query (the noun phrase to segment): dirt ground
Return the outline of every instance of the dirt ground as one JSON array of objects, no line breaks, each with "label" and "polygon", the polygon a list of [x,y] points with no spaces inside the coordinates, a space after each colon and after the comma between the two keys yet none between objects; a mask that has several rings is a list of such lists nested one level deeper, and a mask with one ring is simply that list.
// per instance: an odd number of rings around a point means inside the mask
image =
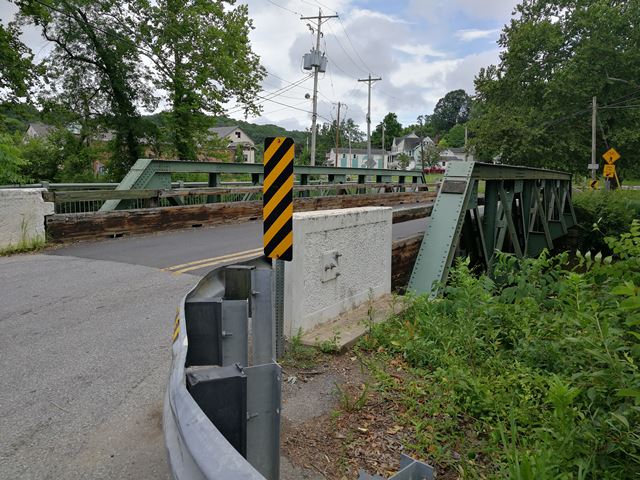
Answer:
[{"label": "dirt ground", "polygon": [[369,378],[358,357],[351,351],[341,354],[315,354],[300,361],[290,357],[283,360],[283,401],[281,451],[284,458],[283,471],[296,470],[298,476],[283,475],[283,479],[303,478],[317,480],[355,480],[361,470],[387,478],[397,472],[403,445],[412,443],[411,431],[393,422],[401,407],[388,400],[384,401],[376,390],[374,382]]}]

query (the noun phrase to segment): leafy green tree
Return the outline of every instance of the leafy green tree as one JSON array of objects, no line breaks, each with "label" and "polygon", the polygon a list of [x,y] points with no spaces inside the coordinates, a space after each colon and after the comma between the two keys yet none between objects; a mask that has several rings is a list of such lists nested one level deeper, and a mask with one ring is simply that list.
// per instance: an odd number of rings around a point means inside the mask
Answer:
[{"label": "leafy green tree", "polygon": [[18,143],[19,141],[17,137],[6,134],[0,134],[0,185],[9,184],[24,183],[30,179],[22,173],[22,169],[27,163],[22,156]]},{"label": "leafy green tree", "polygon": [[120,22],[114,19],[114,13],[127,8],[121,1],[113,0],[15,0],[23,20],[39,27],[44,38],[51,42],[53,48],[45,61],[50,88],[49,95],[55,97],[62,92],[73,99],[77,99],[84,108],[97,109],[99,114],[105,115],[109,126],[115,131],[114,154],[111,164],[111,173],[117,178],[125,174],[141,154],[139,139],[140,118],[136,108],[138,104],[151,105],[153,99],[145,85],[146,70],[139,57],[135,38],[127,35]]},{"label": "leafy green tree", "polygon": [[252,27],[246,4],[233,7],[235,0],[211,2],[196,0],[134,0],[137,15],[131,16],[132,12],[126,11],[123,20],[134,18],[129,22],[131,31],[139,31],[138,39],[143,47],[140,51],[154,63],[154,85],[166,94],[172,107],[172,119],[173,142],[179,158],[195,159],[197,155],[196,137],[212,125],[204,114],[221,114],[224,110],[222,104],[234,97],[243,106],[246,113],[259,113],[259,108],[255,100],[266,72],[259,62],[259,57],[252,51],[248,35]]},{"label": "leafy green tree", "polygon": [[406,170],[406,169],[409,165],[412,159],[412,158],[404,152],[399,154],[396,158],[398,164],[398,168],[402,170]]},{"label": "leafy green tree", "polygon": [[441,134],[449,131],[452,127],[458,123],[465,123],[468,119],[471,106],[471,98],[463,89],[457,89],[449,92],[442,98],[438,101],[434,109],[433,115],[429,119],[433,126],[436,132]]},{"label": "leafy green tree", "polygon": [[25,161],[21,170],[24,175],[37,181],[62,182],[86,182],[95,181],[92,162],[95,159],[107,158],[107,147],[104,143],[96,142],[92,145],[88,145],[79,137],[64,129],[59,129],[52,132],[45,138],[32,139],[21,146],[21,154]]},{"label": "leafy green tree", "polygon": [[476,79],[478,114],[472,121],[476,155],[485,161],[497,156],[505,163],[562,169],[586,174],[591,150],[591,103],[593,95],[598,97],[598,157],[610,146],[615,146],[623,156],[618,166],[635,167],[640,175],[640,111],[636,105],[640,85],[636,80],[640,65],[638,49],[640,34],[637,24],[640,13],[640,3],[634,1],[582,0],[545,1],[533,0],[517,6],[517,14],[505,28],[499,42],[504,50],[499,64],[482,69]]},{"label": "leafy green tree", "polygon": [[31,50],[22,43],[19,38],[21,31],[15,23],[9,23],[6,27],[0,22],[0,95],[5,96],[26,97],[34,80],[34,66],[32,62],[33,56]]},{"label": "leafy green tree", "polygon": [[[389,112],[377,126],[371,135],[372,146],[379,148],[383,148],[386,150],[390,150],[393,138],[402,136],[402,124],[398,121],[396,113]],[[383,124],[385,131],[385,145],[382,147],[382,132]]]},{"label": "leafy green tree", "polygon": [[462,124],[455,124],[443,137],[443,139],[446,143],[448,147],[452,147],[459,148],[465,146],[465,126]]}]

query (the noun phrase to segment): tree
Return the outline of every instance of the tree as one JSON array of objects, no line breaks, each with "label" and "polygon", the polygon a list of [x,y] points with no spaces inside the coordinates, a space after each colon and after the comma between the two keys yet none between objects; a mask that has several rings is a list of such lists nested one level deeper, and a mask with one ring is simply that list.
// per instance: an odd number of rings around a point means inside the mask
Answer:
[{"label": "tree", "polygon": [[443,140],[446,141],[447,146],[450,147],[460,148],[465,146],[465,125],[461,124],[456,124],[443,136]]},{"label": "tree", "polygon": [[434,113],[430,118],[430,123],[432,123],[437,133],[441,134],[447,132],[457,123],[465,123],[468,119],[471,104],[471,100],[468,94],[464,90],[461,89],[448,92],[443,98],[438,101],[434,109]]},{"label": "tree", "polygon": [[30,179],[22,174],[21,170],[27,162],[22,157],[18,144],[17,138],[11,136],[7,134],[0,134],[0,185],[22,183]]},{"label": "tree", "polygon": [[9,23],[6,27],[0,22],[0,96],[4,90],[4,96],[26,97],[34,79],[34,74],[33,55],[30,49],[28,48],[20,41],[19,36],[21,32],[15,23]]},{"label": "tree", "polygon": [[[390,111],[377,126],[371,135],[371,141],[373,146],[387,150],[390,150],[393,138],[402,136],[402,126],[398,120],[396,114]],[[385,130],[385,146],[382,145],[382,128],[384,124]]]},{"label": "tree", "polygon": [[114,12],[122,11],[122,2],[113,0],[15,0],[23,19],[39,27],[44,38],[54,45],[45,63],[51,88],[50,95],[56,97],[62,92],[77,101],[74,108],[86,115],[89,110],[98,108],[98,113],[106,116],[107,125],[115,131],[114,149],[111,170],[115,177],[122,177],[140,156],[138,103],[152,105],[152,97],[145,86],[146,74],[144,64],[140,62],[135,38],[127,35],[120,22],[114,19]]},{"label": "tree", "polygon": [[598,154],[604,153],[608,146],[617,146],[627,166],[635,165],[640,175],[640,112],[635,106],[640,85],[635,80],[640,69],[638,18],[640,18],[639,2],[599,0],[568,0],[551,2],[532,0],[517,7],[517,15],[503,31],[499,42],[503,50],[499,64],[482,69],[476,79],[478,109],[471,122],[476,156],[487,161],[498,155],[502,162],[568,170],[585,174],[591,148],[591,101],[593,96],[598,96]]},{"label": "tree", "polygon": [[179,158],[196,159],[198,147],[196,141],[199,132],[206,131],[212,124],[206,114],[219,114],[223,112],[222,104],[234,97],[244,108],[245,113],[259,113],[255,99],[261,88],[260,84],[266,73],[260,65],[258,56],[252,51],[248,35],[252,27],[246,4],[231,8],[236,0],[209,2],[198,0],[134,0],[136,16],[131,16],[132,11],[124,11],[122,21],[129,22],[131,32],[139,31],[138,39],[143,48],[139,51],[151,60],[154,66],[153,80],[156,87],[167,94],[167,99],[172,106],[172,119],[173,142]]},{"label": "tree", "polygon": [[403,152],[396,157],[396,159],[398,164],[398,168],[402,170],[406,170],[406,169],[409,165],[412,159],[410,156]]}]

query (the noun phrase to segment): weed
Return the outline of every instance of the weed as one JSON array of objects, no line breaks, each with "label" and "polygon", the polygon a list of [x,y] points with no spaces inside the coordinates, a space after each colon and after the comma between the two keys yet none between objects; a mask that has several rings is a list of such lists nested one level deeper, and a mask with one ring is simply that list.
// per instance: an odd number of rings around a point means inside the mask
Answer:
[{"label": "weed", "polygon": [[360,392],[353,395],[349,392],[349,387],[345,385],[344,387],[340,386],[336,381],[335,385],[338,395],[340,406],[346,412],[356,412],[361,410],[366,404],[368,397],[370,388],[368,383],[363,384]]},{"label": "weed", "polygon": [[330,339],[321,341],[317,343],[318,348],[322,353],[329,354],[334,354],[340,351],[339,343],[340,339],[340,333],[337,329],[333,331],[333,337]]},{"label": "weed", "polygon": [[285,349],[285,353],[281,363],[286,366],[303,369],[310,369],[314,367],[317,361],[317,350],[312,347],[301,344],[302,330],[300,329],[297,334],[291,338]]},{"label": "weed", "polygon": [[[452,268],[449,282],[436,302],[424,297],[413,298],[404,312],[373,328],[371,334],[360,346],[372,352],[368,366],[384,397],[402,406],[400,422],[414,430],[415,442],[407,448],[434,460],[438,465],[452,468],[465,478],[561,479],[606,478],[634,478],[640,471],[640,369],[640,221],[635,220],[623,235],[602,237],[612,256],[579,254],[577,264],[570,264],[568,255],[549,256],[546,252],[536,259],[520,259],[504,254],[499,255],[492,277],[472,273],[467,261],[460,261]],[[394,357],[409,365],[410,374],[397,379],[390,367]]]}]

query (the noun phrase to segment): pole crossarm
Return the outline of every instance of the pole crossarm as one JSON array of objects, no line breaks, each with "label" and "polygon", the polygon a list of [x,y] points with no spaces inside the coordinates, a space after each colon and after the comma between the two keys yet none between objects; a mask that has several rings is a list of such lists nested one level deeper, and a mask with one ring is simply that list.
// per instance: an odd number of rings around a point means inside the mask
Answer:
[{"label": "pole crossarm", "polygon": [[[436,295],[440,285],[445,282],[454,257],[458,255],[468,256],[473,263],[491,271],[496,251],[511,253],[519,258],[538,255],[545,249],[550,250],[554,248],[554,241],[565,235],[577,222],[571,199],[571,189],[572,175],[565,172],[525,167],[499,165],[465,161],[449,163],[420,248],[409,283],[408,289],[414,293]],[[477,194],[484,186],[484,205],[480,205]]]}]

